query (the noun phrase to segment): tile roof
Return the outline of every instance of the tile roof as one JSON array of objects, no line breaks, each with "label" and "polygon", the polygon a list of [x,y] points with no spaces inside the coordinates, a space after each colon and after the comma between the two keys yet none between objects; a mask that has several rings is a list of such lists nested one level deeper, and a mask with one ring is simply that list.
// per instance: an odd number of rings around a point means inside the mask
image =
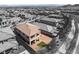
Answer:
[{"label": "tile roof", "polygon": [[25,23],[23,24],[18,24],[16,27],[16,28],[26,35],[31,36],[41,31],[37,30],[40,28],[36,26],[29,23]]}]

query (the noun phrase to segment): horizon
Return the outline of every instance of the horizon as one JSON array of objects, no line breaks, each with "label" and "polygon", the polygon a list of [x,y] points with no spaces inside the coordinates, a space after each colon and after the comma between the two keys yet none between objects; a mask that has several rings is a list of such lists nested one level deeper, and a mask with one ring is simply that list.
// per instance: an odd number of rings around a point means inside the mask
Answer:
[{"label": "horizon", "polygon": [[63,6],[65,4],[16,4],[12,5],[2,4],[0,6]]}]

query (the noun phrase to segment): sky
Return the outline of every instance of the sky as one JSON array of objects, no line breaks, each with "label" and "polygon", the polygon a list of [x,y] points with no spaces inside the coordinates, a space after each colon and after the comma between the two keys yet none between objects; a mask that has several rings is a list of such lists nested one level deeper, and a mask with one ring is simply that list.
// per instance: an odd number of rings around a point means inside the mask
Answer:
[{"label": "sky", "polygon": [[0,5],[28,5],[33,4],[31,5],[44,4],[79,4],[79,1],[77,0],[0,0]]}]

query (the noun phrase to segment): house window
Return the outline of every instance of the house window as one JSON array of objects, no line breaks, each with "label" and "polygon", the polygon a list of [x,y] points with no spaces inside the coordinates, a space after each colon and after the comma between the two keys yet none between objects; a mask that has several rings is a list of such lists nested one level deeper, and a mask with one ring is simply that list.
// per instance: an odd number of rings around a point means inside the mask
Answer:
[{"label": "house window", "polygon": [[36,35],[32,35],[31,38],[34,38],[35,36]]},{"label": "house window", "polygon": [[37,37],[39,34],[36,34]]},{"label": "house window", "polygon": [[36,41],[39,41],[39,39],[36,39]]},{"label": "house window", "polygon": [[31,45],[34,44],[35,44],[35,40],[33,40],[32,42],[31,40]]}]

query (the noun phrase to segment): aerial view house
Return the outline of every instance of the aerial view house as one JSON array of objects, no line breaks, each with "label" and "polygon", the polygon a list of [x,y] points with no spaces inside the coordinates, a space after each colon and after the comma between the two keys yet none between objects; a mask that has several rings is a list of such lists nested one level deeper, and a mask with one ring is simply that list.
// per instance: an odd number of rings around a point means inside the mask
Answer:
[{"label": "aerial view house", "polygon": [[[28,42],[28,46],[33,49],[33,50],[37,52],[38,51],[42,48],[47,46],[52,40],[52,38],[46,35],[42,34],[41,30],[38,29],[41,29],[37,26],[29,23],[22,23],[24,24],[20,24],[16,25],[15,30],[16,34],[17,33],[24,39],[21,39],[21,40],[25,39],[24,40],[27,44]],[[19,40],[19,39],[18,38],[18,40]]]}]

